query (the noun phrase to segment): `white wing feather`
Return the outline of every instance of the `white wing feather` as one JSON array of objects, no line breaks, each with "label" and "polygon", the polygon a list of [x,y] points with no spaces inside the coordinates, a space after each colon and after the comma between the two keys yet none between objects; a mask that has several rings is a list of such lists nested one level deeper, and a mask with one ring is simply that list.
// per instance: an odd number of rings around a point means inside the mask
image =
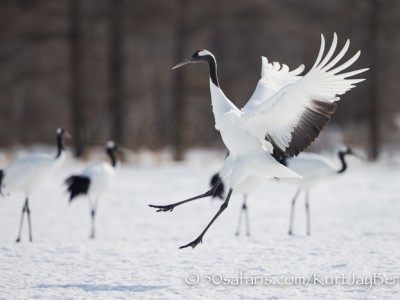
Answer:
[{"label": "white wing feather", "polygon": [[292,72],[286,72],[286,67],[279,70],[272,64],[266,65],[263,58],[263,74],[252,97],[242,110],[242,116],[245,129],[252,135],[261,140],[267,139],[276,149],[291,155],[296,155],[312,142],[330,119],[330,115],[334,112],[336,106],[334,102],[339,100],[339,96],[354,87],[356,83],[363,81],[365,79],[346,79],[369,69],[361,69],[341,74],[337,74],[352,65],[359,57],[360,51],[346,62],[332,69],[345,54],[349,46],[349,40],[338,55],[331,60],[337,45],[337,37],[334,33],[333,43],[324,58],[323,54],[325,49],[325,40],[321,34],[321,47],[315,63],[309,72],[303,77],[297,75],[305,68],[301,66]]},{"label": "white wing feather", "polygon": [[285,87],[295,82],[301,78],[300,74],[304,71],[304,65],[301,65],[294,70],[290,71],[288,66],[284,64],[282,66],[277,62],[269,63],[266,57],[262,56],[262,64],[261,77],[255,90],[251,98],[247,103],[245,107],[243,107],[242,112],[250,111],[256,107],[266,99],[274,95],[280,90]]}]

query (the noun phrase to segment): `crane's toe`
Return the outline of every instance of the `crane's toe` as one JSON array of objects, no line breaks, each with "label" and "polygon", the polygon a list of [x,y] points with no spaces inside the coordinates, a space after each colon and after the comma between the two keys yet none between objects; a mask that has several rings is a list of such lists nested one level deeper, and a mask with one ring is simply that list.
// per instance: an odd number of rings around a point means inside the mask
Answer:
[{"label": "crane's toe", "polygon": [[158,209],[157,210],[157,212],[165,212],[170,211],[171,213],[174,208],[174,206],[172,205],[159,206],[157,205],[149,205],[150,207]]},{"label": "crane's toe", "polygon": [[195,248],[199,243],[202,243],[202,237],[199,237],[190,243],[186,245],[180,247],[179,249],[181,249],[189,247]]}]

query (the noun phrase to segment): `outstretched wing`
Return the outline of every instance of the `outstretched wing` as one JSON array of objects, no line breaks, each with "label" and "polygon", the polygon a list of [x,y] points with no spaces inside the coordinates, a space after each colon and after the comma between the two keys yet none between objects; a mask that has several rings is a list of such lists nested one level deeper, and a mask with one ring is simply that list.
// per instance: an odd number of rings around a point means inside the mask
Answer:
[{"label": "outstretched wing", "polygon": [[281,65],[279,62],[275,62],[269,63],[267,58],[262,56],[262,63],[261,78],[258,83],[256,88],[252,96],[246,104],[242,109],[242,112],[249,112],[259,105],[267,99],[272,96],[278,92],[283,88],[297,81],[303,77],[299,76],[304,70],[304,66],[303,64],[299,66],[294,70],[290,71],[288,66],[284,64]]},{"label": "outstretched wing", "polygon": [[349,47],[349,39],[341,50],[332,60],[337,44],[337,37],[335,33],[332,44],[324,59],[325,41],[321,34],[321,45],[319,53],[313,67],[305,76],[282,88],[272,96],[263,92],[263,84],[258,86],[249,104],[242,109],[242,115],[243,125],[250,134],[261,140],[266,140],[272,144],[273,148],[269,149],[284,153],[290,156],[294,156],[298,154],[314,141],[330,119],[336,108],[336,101],[340,100],[338,96],[355,87],[356,83],[363,81],[365,79],[349,79],[347,78],[366,71],[368,68],[338,74],[353,64],[359,57],[360,51],[343,64],[336,66],[339,61],[345,54]]}]

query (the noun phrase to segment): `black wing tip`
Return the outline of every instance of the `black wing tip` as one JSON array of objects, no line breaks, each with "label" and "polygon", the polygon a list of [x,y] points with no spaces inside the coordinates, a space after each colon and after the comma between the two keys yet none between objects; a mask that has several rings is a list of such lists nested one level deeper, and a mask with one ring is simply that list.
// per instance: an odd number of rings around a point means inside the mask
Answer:
[{"label": "black wing tip", "polygon": [[335,112],[337,105],[335,102],[326,102],[313,99],[311,103],[311,107],[307,107],[302,115],[298,124],[292,133],[292,139],[289,144],[289,147],[285,151],[286,154],[292,157],[297,155],[308,147],[318,137],[320,133],[331,119],[331,115]]}]

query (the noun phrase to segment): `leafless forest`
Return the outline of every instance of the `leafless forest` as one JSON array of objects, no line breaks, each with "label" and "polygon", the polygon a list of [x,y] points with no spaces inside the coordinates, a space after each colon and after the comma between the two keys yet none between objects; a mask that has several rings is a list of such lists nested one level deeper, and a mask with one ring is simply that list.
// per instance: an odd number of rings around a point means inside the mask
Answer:
[{"label": "leafless forest", "polygon": [[371,67],[365,76],[367,80],[343,97],[327,131],[338,128],[343,132],[344,142],[366,148],[371,158],[376,158],[385,147],[397,146],[400,142],[400,65],[398,58],[400,51],[400,0],[251,0],[243,1],[221,0],[170,0],[2,0],[0,14],[0,147],[53,142],[54,129],[61,125],[72,133],[74,152],[80,156],[88,146],[101,144],[110,137],[134,150],[143,147],[158,149],[168,146],[173,148],[177,159],[181,158],[187,147],[223,147],[219,134],[214,130],[206,65],[196,65],[173,71],[170,67],[200,48],[211,50],[216,56],[221,85],[228,97],[241,107],[252,94],[260,75],[261,55],[267,56],[269,60],[283,62],[293,68],[303,63],[309,68],[314,61],[319,49],[321,32],[330,40],[335,31],[342,46],[347,38],[351,39],[350,54],[362,49],[362,55],[355,67]]}]

